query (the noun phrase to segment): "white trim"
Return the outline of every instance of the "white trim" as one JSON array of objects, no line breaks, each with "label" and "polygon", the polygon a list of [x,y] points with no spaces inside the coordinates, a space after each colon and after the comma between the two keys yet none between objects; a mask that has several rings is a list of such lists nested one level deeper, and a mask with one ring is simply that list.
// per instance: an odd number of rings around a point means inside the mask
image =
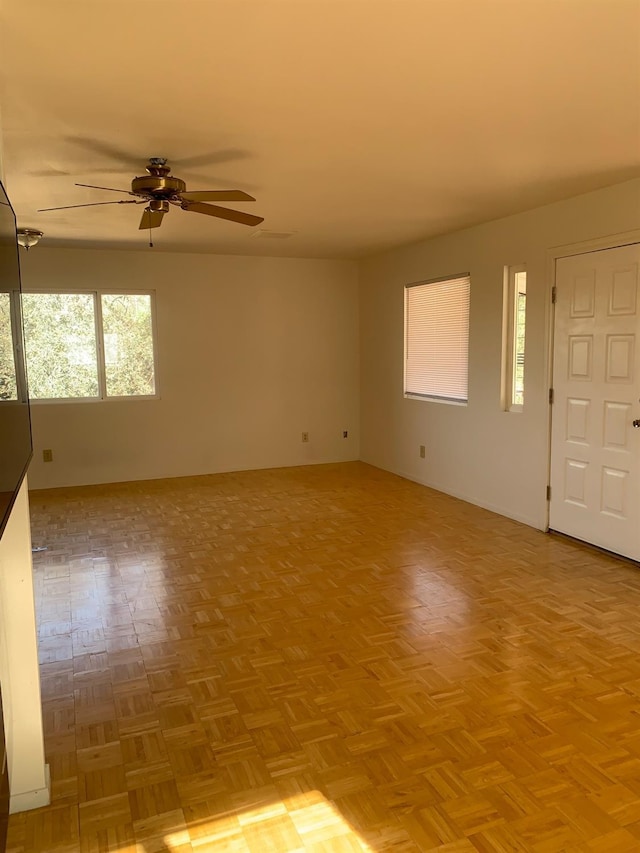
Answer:
[{"label": "white trim", "polygon": [[9,303],[9,324],[12,343],[14,376],[16,387],[16,400],[3,400],[3,405],[10,402],[23,403],[27,402],[27,394],[24,352],[24,343],[22,331],[21,292],[18,288],[0,289],[0,293],[8,295]]},{"label": "white trim", "polygon": [[102,306],[102,294],[99,290],[94,293],[94,317],[97,371],[98,375],[98,396],[101,401],[107,399],[106,384],[107,386],[104,344],[104,336]]},{"label": "white trim", "polygon": [[39,286],[35,287],[22,288],[22,293],[39,293],[50,294],[57,293],[73,295],[76,294],[82,294],[89,295],[98,293],[110,295],[155,295],[156,290],[147,288],[142,289],[126,288],[114,288],[106,287],[77,289],[73,288],[57,287],[49,287]]},{"label": "white trim", "polygon": [[14,362],[16,374],[17,396],[19,401],[23,403],[28,401],[27,377],[25,363],[24,341],[22,315],[22,295],[20,290],[14,290],[10,295],[10,306],[11,332],[13,336],[14,346]]},{"label": "white trim", "polygon": [[549,248],[546,255],[553,258],[553,261],[561,257],[566,257],[630,245],[640,242],[640,229],[633,229],[631,231],[610,235],[570,244],[565,244]]},{"label": "white trim", "polygon": [[513,513],[510,507],[499,506],[488,502],[479,500],[476,496],[443,487],[436,483],[431,482],[400,470],[384,468],[378,464],[367,462],[371,465],[390,472],[405,479],[434,490],[509,519],[516,522],[524,524],[544,533],[544,528],[540,526],[540,521],[529,516]]},{"label": "white trim", "polygon": [[405,392],[403,395],[405,399],[409,399],[424,402],[431,402],[441,404],[466,407],[468,404],[468,399],[458,399],[443,397],[439,397],[427,395],[422,395],[410,392]]},{"label": "white trim", "polygon": [[471,275],[471,272],[458,273],[460,274],[439,276],[434,278],[412,282],[404,285],[408,288],[420,286],[427,284],[433,284],[442,282],[455,281],[461,279],[470,279]]},{"label": "white trim", "polygon": [[142,400],[153,401],[161,399],[158,393],[153,395],[137,395],[98,397],[78,397],[56,398],[30,398],[29,402],[31,406],[69,405],[70,404],[97,404],[117,402],[138,401]]},{"label": "white trim", "polygon": [[[546,279],[548,283],[545,305],[545,326],[548,331],[547,365],[544,374],[547,380],[547,388],[553,388],[553,366],[555,323],[555,308],[553,302],[553,289],[556,285],[556,277],[557,259],[622,247],[640,243],[640,229],[634,229],[629,231],[600,237],[574,243],[561,245],[549,248],[546,253],[547,259],[546,263],[547,271]],[[550,483],[551,470],[552,438],[551,434],[552,426],[552,404],[548,403],[547,434],[547,483]],[[544,513],[545,523],[544,530],[549,531],[550,502],[545,499],[545,509]]]},{"label": "white trim", "polygon": [[50,770],[49,764],[44,764],[45,778],[45,786],[39,789],[13,794],[10,795],[9,813],[12,814],[39,808],[49,805],[51,801],[50,792],[51,787]]}]

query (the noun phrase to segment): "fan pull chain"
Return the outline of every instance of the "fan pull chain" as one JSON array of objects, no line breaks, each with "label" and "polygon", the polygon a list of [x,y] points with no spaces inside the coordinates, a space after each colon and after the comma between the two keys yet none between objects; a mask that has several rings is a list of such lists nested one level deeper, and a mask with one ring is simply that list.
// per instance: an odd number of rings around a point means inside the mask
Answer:
[{"label": "fan pull chain", "polygon": [[152,241],[152,230],[150,225],[149,230],[149,247],[152,248],[153,248],[154,245]]}]

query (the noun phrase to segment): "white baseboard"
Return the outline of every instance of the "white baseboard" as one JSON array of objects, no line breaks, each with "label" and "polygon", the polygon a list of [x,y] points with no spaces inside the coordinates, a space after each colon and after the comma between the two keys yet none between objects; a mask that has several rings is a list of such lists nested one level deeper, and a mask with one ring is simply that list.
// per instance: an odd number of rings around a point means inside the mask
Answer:
[{"label": "white baseboard", "polygon": [[406,479],[464,501],[508,518],[539,530],[545,531],[546,527],[540,520],[514,512],[510,508],[493,504],[485,501],[479,500],[474,496],[470,495],[443,487],[440,484],[429,482],[409,473],[398,470],[391,472]]},{"label": "white baseboard", "polygon": [[39,789],[13,794],[10,797],[10,814],[14,814],[20,812],[34,809],[49,805],[50,801],[50,768],[48,764],[45,764],[45,786]]}]

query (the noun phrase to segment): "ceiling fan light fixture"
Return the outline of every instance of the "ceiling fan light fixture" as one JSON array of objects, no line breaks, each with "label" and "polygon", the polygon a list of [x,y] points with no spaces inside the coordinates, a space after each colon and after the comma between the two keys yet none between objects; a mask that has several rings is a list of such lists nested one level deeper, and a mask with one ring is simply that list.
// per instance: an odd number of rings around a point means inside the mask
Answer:
[{"label": "ceiling fan light fixture", "polygon": [[43,236],[43,232],[35,229],[23,228],[19,228],[16,232],[18,244],[27,251],[38,243]]}]

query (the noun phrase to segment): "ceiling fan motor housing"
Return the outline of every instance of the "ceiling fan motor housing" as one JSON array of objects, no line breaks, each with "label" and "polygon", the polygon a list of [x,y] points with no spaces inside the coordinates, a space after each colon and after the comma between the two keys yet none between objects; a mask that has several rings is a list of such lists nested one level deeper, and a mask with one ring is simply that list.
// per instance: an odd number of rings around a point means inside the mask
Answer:
[{"label": "ceiling fan motor housing", "polygon": [[170,175],[150,175],[134,178],[131,185],[132,193],[162,200],[171,198],[180,193],[185,192],[186,186],[184,181]]}]

